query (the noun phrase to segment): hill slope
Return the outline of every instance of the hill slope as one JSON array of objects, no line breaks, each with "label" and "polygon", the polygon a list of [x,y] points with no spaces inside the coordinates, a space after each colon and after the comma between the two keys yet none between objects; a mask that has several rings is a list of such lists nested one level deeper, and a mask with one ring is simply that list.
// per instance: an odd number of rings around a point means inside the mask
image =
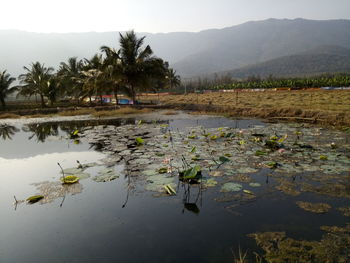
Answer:
[{"label": "hill slope", "polygon": [[311,76],[326,73],[339,73],[350,72],[350,49],[344,48],[337,46],[322,46],[317,48],[304,52],[289,56],[285,56],[275,59],[229,71],[220,72],[219,75],[228,75],[234,78],[244,78],[255,75],[255,76],[266,77],[270,75],[277,77]]}]

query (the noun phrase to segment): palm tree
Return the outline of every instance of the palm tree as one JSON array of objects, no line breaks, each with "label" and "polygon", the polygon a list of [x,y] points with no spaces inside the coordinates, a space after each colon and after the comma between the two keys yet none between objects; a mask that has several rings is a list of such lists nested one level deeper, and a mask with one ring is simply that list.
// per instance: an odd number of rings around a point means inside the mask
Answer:
[{"label": "palm tree", "polygon": [[116,102],[117,105],[118,103],[118,90],[122,88],[123,78],[122,72],[122,68],[120,56],[120,52],[113,48],[111,48],[107,46],[101,46],[101,51],[105,54],[105,58],[103,68],[104,76],[105,80],[111,84],[112,90],[113,91]]},{"label": "palm tree", "polygon": [[2,105],[3,110],[6,106],[5,100],[8,95],[12,93],[18,88],[15,87],[11,87],[10,89],[11,84],[15,81],[15,78],[11,77],[10,74],[6,73],[6,69],[5,71],[0,72],[0,101]]},{"label": "palm tree", "polygon": [[52,76],[52,73],[54,69],[50,67],[47,69],[43,63],[42,65],[38,62],[32,63],[30,68],[26,67],[23,68],[28,72],[19,76],[20,82],[21,84],[25,84],[21,88],[20,95],[28,96],[39,95],[41,100],[42,107],[45,107],[45,102],[44,98],[49,96],[50,80]]},{"label": "palm tree", "polygon": [[101,83],[100,83],[102,79],[102,71],[103,59],[101,55],[97,54],[95,54],[90,60],[85,58],[83,67],[80,75],[79,80],[82,85],[83,97],[89,97],[90,103],[91,105],[92,101],[92,96],[98,94],[100,95],[102,102],[102,92],[103,92]]},{"label": "palm tree", "polygon": [[76,57],[72,57],[68,59],[67,63],[63,62],[60,63],[60,67],[57,74],[58,75],[60,84],[63,88],[66,95],[75,97],[78,101],[79,103],[79,98],[82,94],[82,86],[80,81],[79,80],[83,66],[83,64],[82,60],[78,60]]},{"label": "palm tree", "polygon": [[180,86],[181,82],[180,76],[176,74],[176,71],[174,69],[170,68],[169,68],[166,75],[166,78],[168,82],[168,86],[170,90],[171,89],[174,87],[176,87]]},{"label": "palm tree", "polygon": [[145,37],[139,38],[139,40],[133,30],[125,33],[125,35],[120,34],[120,48],[119,55],[123,78],[125,87],[128,89],[131,96],[135,102],[136,93],[137,89],[142,89],[149,78],[155,77],[159,74],[159,70],[155,68],[160,66],[165,67],[163,61],[153,56],[153,52],[149,45],[142,49]]}]

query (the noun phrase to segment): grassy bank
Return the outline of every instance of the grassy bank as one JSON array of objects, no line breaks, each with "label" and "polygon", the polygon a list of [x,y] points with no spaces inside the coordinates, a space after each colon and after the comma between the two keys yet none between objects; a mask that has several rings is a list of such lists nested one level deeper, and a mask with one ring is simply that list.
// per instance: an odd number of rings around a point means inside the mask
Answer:
[{"label": "grassy bank", "polygon": [[[164,96],[160,96],[160,102],[173,108],[196,110],[202,112],[209,112],[222,113],[226,115],[240,117],[249,117],[270,118],[290,120],[303,120],[330,125],[345,126],[350,126],[350,90],[331,91],[315,90],[304,91],[275,91],[253,92],[232,92],[228,93],[218,92],[202,94],[172,95]],[[143,97],[142,100],[146,101],[154,98]]]}]

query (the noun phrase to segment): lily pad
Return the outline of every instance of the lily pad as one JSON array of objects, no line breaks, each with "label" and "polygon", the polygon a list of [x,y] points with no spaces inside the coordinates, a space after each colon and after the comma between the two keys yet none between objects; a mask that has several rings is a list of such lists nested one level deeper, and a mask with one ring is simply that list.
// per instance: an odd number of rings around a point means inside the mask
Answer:
[{"label": "lily pad", "polygon": [[114,180],[118,178],[118,176],[114,174],[107,174],[103,175],[96,176],[92,179],[96,182],[109,182]]},{"label": "lily pad", "polygon": [[240,184],[229,182],[230,183],[225,183],[222,187],[220,191],[223,192],[228,192],[241,191],[242,189],[242,185]]},{"label": "lily pad", "polygon": [[69,176],[65,176],[64,178],[61,178],[62,183],[65,184],[73,184],[78,182],[79,181],[79,177],[74,175],[67,175]]}]

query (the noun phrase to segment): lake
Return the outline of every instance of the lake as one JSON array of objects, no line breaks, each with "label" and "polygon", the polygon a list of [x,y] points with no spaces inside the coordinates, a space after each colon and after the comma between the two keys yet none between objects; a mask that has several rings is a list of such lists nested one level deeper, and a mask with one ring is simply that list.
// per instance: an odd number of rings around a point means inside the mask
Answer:
[{"label": "lake", "polygon": [[[114,119],[60,118],[29,120],[2,120],[0,124],[0,221],[2,226],[0,238],[0,262],[232,262],[239,257],[239,251],[247,254],[246,261],[256,262],[255,252],[269,262],[287,262],[298,255],[305,255],[305,262],[321,262],[329,259],[335,262],[349,262],[350,229],[348,225],[350,213],[350,136],[347,132],[297,123],[268,123],[253,119],[234,119],[212,116],[197,116],[181,113],[169,116],[153,114]],[[61,165],[66,176],[71,174],[80,177],[78,184],[61,185],[62,172],[57,163]],[[34,195],[43,195],[43,199],[33,204],[27,204],[26,199]],[[334,255],[326,251],[336,251]]]}]

